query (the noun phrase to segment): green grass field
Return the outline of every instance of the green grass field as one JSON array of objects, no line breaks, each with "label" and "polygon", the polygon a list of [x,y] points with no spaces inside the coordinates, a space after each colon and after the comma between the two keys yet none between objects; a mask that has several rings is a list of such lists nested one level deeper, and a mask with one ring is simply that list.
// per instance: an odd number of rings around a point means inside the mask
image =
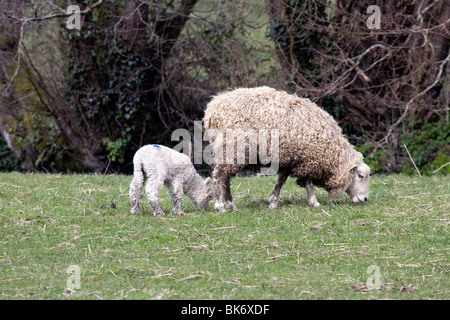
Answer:
[{"label": "green grass field", "polygon": [[[185,216],[170,214],[157,218],[151,214],[148,204],[144,204],[144,215],[134,216],[129,211],[128,187],[132,176],[114,175],[62,175],[3,173],[0,177],[0,298],[5,299],[449,299],[449,249],[450,177],[373,176],[371,187],[371,198],[366,205],[354,206],[345,194],[328,204],[326,192],[320,189],[316,192],[322,207],[312,208],[306,204],[305,190],[295,186],[295,180],[289,179],[281,194],[281,208],[270,210],[266,200],[275,184],[275,177],[245,177],[232,180],[232,191],[239,211],[220,214],[211,207],[206,211],[198,211],[186,197],[183,201]],[[68,270],[73,264],[80,269],[80,289],[67,290]],[[379,268],[380,290],[364,290],[364,283],[375,274],[366,272],[371,265]],[[165,190],[160,198],[164,211],[169,212],[172,205]]]}]

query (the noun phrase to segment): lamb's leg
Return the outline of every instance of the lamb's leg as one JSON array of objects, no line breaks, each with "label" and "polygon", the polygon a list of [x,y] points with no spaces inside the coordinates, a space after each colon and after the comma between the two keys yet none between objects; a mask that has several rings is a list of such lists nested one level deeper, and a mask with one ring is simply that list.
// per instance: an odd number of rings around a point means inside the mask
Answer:
[{"label": "lamb's leg", "polygon": [[278,201],[280,192],[282,187],[286,181],[289,175],[286,171],[280,171],[278,174],[277,182],[271,195],[268,199],[270,203],[269,208],[276,208],[278,205]]},{"label": "lamb's leg", "polygon": [[130,187],[129,193],[131,205],[131,213],[136,214],[141,214],[141,211],[139,207],[139,202],[142,201],[143,197],[143,191],[142,189],[145,182],[145,177],[142,171],[143,170],[139,170],[134,172],[133,178]]},{"label": "lamb's leg", "polygon": [[307,200],[310,205],[314,207],[316,207],[320,206],[320,204],[317,200],[314,192],[313,185],[311,181],[307,181],[306,184],[307,196]]},{"label": "lamb's leg", "polygon": [[214,208],[218,210],[220,212],[225,212],[224,201],[224,184],[223,177],[224,179],[224,174],[220,167],[220,165],[215,165],[214,169],[212,173],[213,181],[213,190],[215,201]]},{"label": "lamb's leg", "polygon": [[155,179],[150,179],[147,183],[145,188],[149,203],[154,215],[164,215],[164,213],[160,205],[159,200],[159,191],[162,186],[163,186],[163,182]]},{"label": "lamb's leg", "polygon": [[183,212],[182,208],[181,203],[183,192],[182,184],[175,182],[174,182],[170,185],[165,185],[168,189],[172,199],[173,203],[173,208],[171,212],[176,212],[174,213],[182,214]]}]

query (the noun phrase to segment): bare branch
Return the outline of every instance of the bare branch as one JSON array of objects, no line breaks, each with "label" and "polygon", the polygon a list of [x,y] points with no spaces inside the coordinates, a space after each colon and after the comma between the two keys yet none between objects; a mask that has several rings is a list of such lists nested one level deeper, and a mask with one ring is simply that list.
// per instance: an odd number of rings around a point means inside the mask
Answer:
[{"label": "bare branch", "polygon": [[[30,18],[20,18],[12,16],[9,16],[23,22],[25,24],[29,22],[35,21],[39,22],[40,21],[48,20],[56,18],[67,17],[68,17],[74,14],[72,13],[67,13],[65,9],[59,8],[60,13],[55,13],[44,16],[38,16]],[[87,7],[79,12],[82,16],[88,14],[95,8],[103,3],[103,0],[98,1],[92,5]]]},{"label": "bare branch", "polygon": [[[40,17],[24,18],[19,18],[14,16],[6,15],[11,18],[15,19],[21,22],[19,37],[17,48],[16,56],[16,66],[14,70],[13,75],[7,80],[5,85],[3,86],[5,91],[9,89],[12,84],[18,73],[20,68],[21,58],[20,49],[23,43],[24,29],[26,24],[30,22],[41,21],[48,20],[61,17],[68,17],[74,14],[70,13],[62,12],[64,13],[57,13],[44,16]],[[96,7],[103,3],[103,0],[99,0],[91,6],[79,12],[81,15],[85,15],[89,13]]]},{"label": "bare branch", "polygon": [[446,64],[450,59],[450,53],[449,53],[446,58],[445,60],[440,63],[438,73],[435,79],[432,84],[409,100],[406,104],[404,110],[402,114],[397,120],[394,124],[391,125],[384,138],[380,140],[381,145],[382,144],[387,143],[390,136],[395,128],[400,125],[408,113],[410,107],[412,103],[413,103],[419,98],[423,96],[429,91],[437,85],[441,78],[444,68]]},{"label": "bare branch", "polygon": [[420,177],[422,177],[422,176],[413,159],[406,145],[407,144],[403,144],[403,146],[407,152],[408,155],[416,170]]}]

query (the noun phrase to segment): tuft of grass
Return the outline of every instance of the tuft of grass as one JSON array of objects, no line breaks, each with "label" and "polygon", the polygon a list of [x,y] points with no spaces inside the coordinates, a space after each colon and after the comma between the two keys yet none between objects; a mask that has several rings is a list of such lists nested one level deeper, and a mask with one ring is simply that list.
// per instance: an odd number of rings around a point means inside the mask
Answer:
[{"label": "tuft of grass", "polygon": [[[1,173],[0,181],[0,298],[5,299],[449,299],[449,238],[448,231],[450,207],[449,198],[450,180],[447,176],[418,178],[404,175],[372,176],[371,197],[367,204],[355,207],[345,193],[328,204],[326,192],[318,188],[317,197],[322,206],[314,209],[306,204],[305,190],[295,186],[295,179],[289,179],[281,192],[281,206],[276,209],[269,209],[267,200],[276,181],[276,177],[239,177],[232,180],[232,191],[238,211],[222,214],[214,211],[212,204],[207,211],[198,211],[187,198],[183,199],[184,216],[169,214],[172,204],[168,193],[164,190],[161,195],[161,205],[167,216],[154,217],[147,203],[143,203],[144,215],[131,215],[128,193],[131,176],[117,175],[62,175]],[[367,271],[370,266],[379,267],[381,290],[367,290],[366,282],[374,275]],[[78,266],[80,289],[67,290],[71,266]]]}]

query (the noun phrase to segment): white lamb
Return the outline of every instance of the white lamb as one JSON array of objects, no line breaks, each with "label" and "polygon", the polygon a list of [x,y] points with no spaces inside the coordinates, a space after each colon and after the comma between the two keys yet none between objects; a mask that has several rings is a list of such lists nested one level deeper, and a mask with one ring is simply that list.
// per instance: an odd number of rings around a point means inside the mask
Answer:
[{"label": "white lamb", "polygon": [[184,154],[167,147],[154,144],[144,146],[137,151],[133,159],[134,171],[134,175],[130,187],[131,214],[140,214],[139,202],[143,200],[143,196],[142,189],[146,181],[145,191],[147,195],[149,203],[154,215],[165,215],[159,203],[159,190],[163,185],[168,189],[173,201],[174,206],[172,212],[182,213],[181,201],[183,193],[187,195],[196,207],[200,209],[206,209],[213,196],[211,181],[209,177],[205,180],[197,173],[189,157]]}]

